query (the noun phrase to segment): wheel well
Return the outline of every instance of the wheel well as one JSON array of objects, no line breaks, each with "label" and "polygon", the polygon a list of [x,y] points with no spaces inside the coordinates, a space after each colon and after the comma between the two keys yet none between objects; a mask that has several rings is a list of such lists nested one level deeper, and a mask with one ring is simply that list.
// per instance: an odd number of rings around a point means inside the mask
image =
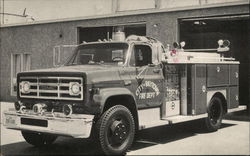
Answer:
[{"label": "wheel well", "polygon": [[227,101],[222,93],[218,92],[214,94],[212,98],[215,97],[221,98],[219,99],[222,101],[222,105],[224,113],[224,114],[227,113]]},{"label": "wheel well", "polygon": [[138,121],[138,117],[136,105],[135,101],[134,101],[133,97],[132,97],[128,95],[120,95],[116,96],[113,96],[108,98],[105,103],[102,113],[104,112],[110,108],[116,105],[122,105],[129,109],[132,114],[133,115],[136,127],[136,131],[137,130],[139,126]]}]

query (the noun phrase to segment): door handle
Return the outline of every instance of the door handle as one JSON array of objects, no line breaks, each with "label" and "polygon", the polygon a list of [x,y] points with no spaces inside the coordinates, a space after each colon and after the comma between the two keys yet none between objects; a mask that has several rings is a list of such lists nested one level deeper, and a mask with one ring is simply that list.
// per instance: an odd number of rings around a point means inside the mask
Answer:
[{"label": "door handle", "polygon": [[124,80],[124,85],[127,86],[131,85],[132,81],[131,83],[131,80]]},{"label": "door handle", "polygon": [[153,69],[154,74],[155,73],[159,73],[161,69]]}]

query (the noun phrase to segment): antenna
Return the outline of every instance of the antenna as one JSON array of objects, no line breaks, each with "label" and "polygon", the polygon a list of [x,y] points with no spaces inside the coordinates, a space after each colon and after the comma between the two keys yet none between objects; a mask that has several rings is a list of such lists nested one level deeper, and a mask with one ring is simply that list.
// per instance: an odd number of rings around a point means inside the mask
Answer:
[{"label": "antenna", "polygon": [[33,17],[30,15],[26,14],[26,7],[23,12],[23,14],[7,13],[3,12],[2,14],[0,11],[0,15],[3,15],[3,21],[2,21],[4,24],[4,15],[14,16],[19,17],[29,18],[33,21],[35,21],[34,17]]},{"label": "antenna", "polygon": [[27,17],[29,15],[26,15],[26,7],[23,12],[23,17]]}]

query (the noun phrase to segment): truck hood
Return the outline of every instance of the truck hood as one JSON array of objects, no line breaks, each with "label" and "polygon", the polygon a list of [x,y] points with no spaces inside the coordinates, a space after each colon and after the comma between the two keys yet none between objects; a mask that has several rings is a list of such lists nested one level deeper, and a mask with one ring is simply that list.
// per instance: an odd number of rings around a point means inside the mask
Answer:
[{"label": "truck hood", "polygon": [[101,82],[116,82],[121,80],[119,72],[123,67],[107,65],[78,65],[74,66],[64,66],[56,68],[52,68],[35,70],[24,72],[22,73],[33,73],[34,75],[37,73],[45,75],[47,74],[50,75],[50,73],[54,73],[53,74],[57,73],[57,75],[60,75],[60,73],[70,73],[74,74],[75,73],[79,73],[86,74],[87,78],[87,84],[91,84]]},{"label": "truck hood", "polygon": [[37,72],[84,72],[84,73],[92,71],[96,71],[108,69],[117,69],[122,67],[118,67],[107,65],[77,65],[75,66],[64,66],[56,68],[39,69],[36,70],[26,71],[30,73]]}]

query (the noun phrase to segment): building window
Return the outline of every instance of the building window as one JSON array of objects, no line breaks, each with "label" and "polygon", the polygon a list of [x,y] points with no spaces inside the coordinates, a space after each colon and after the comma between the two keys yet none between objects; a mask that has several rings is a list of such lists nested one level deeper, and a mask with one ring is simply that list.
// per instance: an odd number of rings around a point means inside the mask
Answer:
[{"label": "building window", "polygon": [[23,53],[19,53],[21,54],[12,54],[11,57],[11,94],[12,96],[16,96],[17,86],[17,73],[24,71],[26,71],[30,70],[31,66],[31,54]]}]

